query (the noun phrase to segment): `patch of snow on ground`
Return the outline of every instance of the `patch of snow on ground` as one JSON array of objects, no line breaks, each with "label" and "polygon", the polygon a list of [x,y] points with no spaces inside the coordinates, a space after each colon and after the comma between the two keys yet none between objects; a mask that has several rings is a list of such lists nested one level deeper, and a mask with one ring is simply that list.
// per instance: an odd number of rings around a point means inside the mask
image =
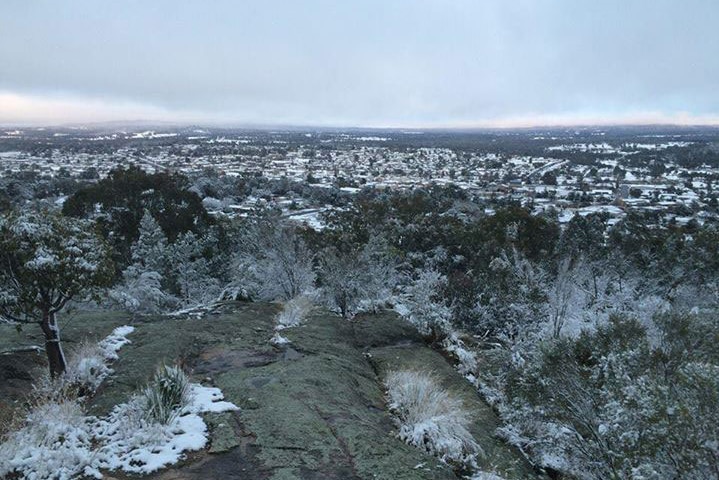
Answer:
[{"label": "patch of snow on ground", "polygon": [[99,452],[96,468],[111,470],[121,470],[128,473],[147,474],[177,462],[183,458],[184,452],[198,450],[207,444],[207,427],[200,414],[205,413],[238,410],[238,406],[224,400],[221,391],[217,388],[190,384],[190,402],[167,426],[148,422],[141,417],[136,399],[116,407],[106,420],[99,420],[94,428],[95,438],[100,439],[104,445]]},{"label": "patch of snow on ground", "polygon": [[279,346],[284,345],[291,343],[290,340],[283,336],[278,332],[276,332],[273,336],[270,341],[273,345]]},{"label": "patch of snow on ground", "polygon": [[[239,410],[235,404],[225,401],[220,389],[190,383],[189,401],[167,425],[149,421],[145,418],[142,400],[137,394],[127,402],[116,406],[110,414],[104,417],[87,416],[78,400],[63,398],[37,405],[27,416],[24,427],[10,434],[0,446],[0,479],[13,475],[32,480],[50,478],[66,480],[80,476],[102,478],[101,470],[121,470],[128,473],[150,473],[180,460],[186,451],[199,450],[207,444],[207,427],[200,414]],[[117,359],[119,349],[130,341],[126,336],[134,331],[134,327],[125,325],[117,328],[94,348],[96,353],[89,357],[78,358],[78,365],[85,370],[92,370],[98,385],[111,371],[101,360],[111,361]]]},{"label": "patch of snow on ground", "polygon": [[114,329],[112,333],[98,344],[98,346],[107,360],[114,360],[118,359],[117,353],[121,347],[132,342],[126,337],[136,329],[132,326],[126,325]]},{"label": "patch of snow on ground", "polygon": [[471,480],[506,480],[502,476],[489,472],[482,471],[475,473],[471,478]]},{"label": "patch of snow on ground", "polygon": [[[71,384],[83,386],[94,393],[100,385],[113,371],[107,364],[118,358],[117,352],[124,345],[132,342],[125,337],[133,331],[135,327],[127,326],[117,327],[108,337],[95,344],[82,344],[70,358],[67,365],[67,369],[64,379]],[[57,386],[51,383],[48,388],[55,390]]]},{"label": "patch of snow on ground", "polygon": [[38,479],[56,478],[62,480],[73,478],[84,471],[84,467],[91,464],[94,456],[90,449],[91,437],[89,430],[88,418],[84,416],[81,406],[75,401],[60,401],[37,406],[27,417],[25,427],[8,435],[5,442],[0,445],[0,478],[9,478],[13,472],[23,472],[18,478]]},{"label": "patch of snow on ground", "polygon": [[101,470],[121,470],[127,473],[146,474],[175,463],[181,459],[185,452],[203,448],[207,442],[207,427],[200,414],[211,412],[223,412],[239,409],[233,404],[224,400],[220,389],[191,384],[191,400],[168,425],[149,422],[143,418],[141,405],[137,397],[116,407],[108,416],[101,418],[86,416],[77,402],[67,401],[42,405],[28,415],[26,427],[10,435],[7,441],[0,446],[0,477],[5,478],[13,472],[21,472],[20,478],[34,479],[49,478],[68,479],[75,478],[81,474],[102,479]]}]

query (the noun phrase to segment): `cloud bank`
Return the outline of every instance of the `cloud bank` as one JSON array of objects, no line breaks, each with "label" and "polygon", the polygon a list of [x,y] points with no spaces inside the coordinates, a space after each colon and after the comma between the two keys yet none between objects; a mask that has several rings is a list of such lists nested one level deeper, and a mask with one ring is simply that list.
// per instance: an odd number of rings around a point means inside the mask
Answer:
[{"label": "cloud bank", "polygon": [[7,0],[0,18],[0,123],[52,123],[142,119],[160,121],[303,125],[453,127],[588,123],[716,123],[719,116],[719,2],[712,0],[647,0],[587,2],[568,0],[366,0],[359,2],[270,0],[257,1],[172,2],[167,0],[108,2],[81,0],[70,2]]}]

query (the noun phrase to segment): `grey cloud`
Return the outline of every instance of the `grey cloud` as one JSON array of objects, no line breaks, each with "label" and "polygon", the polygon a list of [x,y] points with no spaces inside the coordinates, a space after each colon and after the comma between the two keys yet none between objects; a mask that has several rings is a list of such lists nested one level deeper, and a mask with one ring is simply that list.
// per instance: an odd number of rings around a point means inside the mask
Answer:
[{"label": "grey cloud", "polygon": [[196,112],[198,116],[254,122],[373,124],[469,124],[522,116],[621,115],[645,112],[719,116],[719,28],[719,3],[714,0],[667,1],[479,0],[410,0],[341,2],[326,0],[213,1],[100,2],[87,0],[68,2],[7,0],[0,8],[0,91],[22,95],[69,96],[139,104],[172,112]]}]

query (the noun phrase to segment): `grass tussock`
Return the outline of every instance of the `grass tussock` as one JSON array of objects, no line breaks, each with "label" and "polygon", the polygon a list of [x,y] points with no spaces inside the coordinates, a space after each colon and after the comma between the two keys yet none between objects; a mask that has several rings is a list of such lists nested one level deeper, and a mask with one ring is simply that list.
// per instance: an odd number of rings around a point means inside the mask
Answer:
[{"label": "grass tussock", "polygon": [[168,425],[190,401],[190,383],[187,376],[180,367],[162,365],[157,371],[153,379],[143,391],[142,396],[144,415],[147,421]]},{"label": "grass tussock", "polygon": [[305,295],[299,295],[289,300],[283,305],[283,310],[276,316],[277,330],[299,326],[310,312],[313,306],[313,303],[311,299]]},{"label": "grass tussock", "polygon": [[390,371],[385,379],[390,409],[395,416],[399,427],[399,437],[407,443],[422,449],[446,462],[462,468],[474,465],[477,455],[482,453],[480,447],[474,439],[468,428],[472,420],[470,412],[465,409],[461,400],[442,388],[438,381],[430,373],[414,370]]}]

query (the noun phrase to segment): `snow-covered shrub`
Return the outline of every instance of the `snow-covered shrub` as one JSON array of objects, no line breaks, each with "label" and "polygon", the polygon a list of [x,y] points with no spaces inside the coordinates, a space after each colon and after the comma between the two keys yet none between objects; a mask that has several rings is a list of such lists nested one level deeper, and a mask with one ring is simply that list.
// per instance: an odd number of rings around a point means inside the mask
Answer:
[{"label": "snow-covered shrub", "polygon": [[43,375],[38,378],[34,386],[33,397],[38,401],[58,401],[62,399],[72,399],[94,393],[107,376],[113,372],[108,363],[118,359],[118,352],[122,346],[132,342],[126,336],[134,331],[134,327],[127,325],[115,328],[107,337],[97,343],[83,342],[69,357],[66,371],[61,377],[52,378],[48,375]]},{"label": "snow-covered shrub", "polygon": [[425,372],[410,370],[390,371],[385,379],[390,409],[397,419],[399,426],[399,437],[406,442],[439,457],[444,461],[462,466],[473,465],[477,455],[481,453],[481,449],[468,430],[471,420],[471,415],[464,407],[461,400],[453,396],[442,388],[432,375]]},{"label": "snow-covered shrub", "polygon": [[314,256],[294,227],[280,224],[278,220],[271,219],[252,228],[246,233],[242,243],[242,250],[236,255],[235,276],[234,283],[248,290],[251,296],[266,300],[286,300],[296,297],[313,288],[315,277],[313,261]]},{"label": "snow-covered shrub", "polygon": [[472,383],[476,385],[477,381],[478,362],[477,355],[467,347],[463,340],[459,336],[456,331],[451,331],[446,336],[442,342],[442,347],[444,351],[452,356],[456,359],[457,363],[456,367],[459,372]]},{"label": "snow-covered shrub", "polygon": [[138,265],[130,265],[123,273],[123,281],[109,292],[109,298],[126,311],[144,313],[159,313],[177,303],[177,299],[162,290],[162,277],[157,271],[142,271]]},{"label": "snow-covered shrub", "polygon": [[442,289],[446,287],[446,278],[435,270],[423,270],[407,288],[403,299],[404,305],[407,310],[407,318],[418,330],[422,334],[430,337],[434,340],[440,340],[446,337],[452,329],[450,323],[452,314],[451,309],[442,301],[441,296]]},{"label": "snow-covered shrub", "polygon": [[110,292],[110,299],[129,311],[144,313],[158,313],[179,306],[196,306],[216,300],[222,292],[221,283],[219,279],[224,271],[222,267],[224,258],[217,253],[217,235],[212,230],[200,236],[190,231],[179,234],[172,243],[168,241],[158,223],[147,210],[139,225],[139,238],[132,246],[131,250],[133,263],[127,267],[123,273],[123,281]]},{"label": "snow-covered shrub", "polygon": [[546,317],[546,293],[548,282],[546,272],[526,258],[520,251],[515,249],[510,253],[504,252],[492,259],[480,283],[479,295],[474,310],[475,320],[471,326],[477,333],[488,333],[496,337],[512,338],[521,332],[530,329],[536,329]]},{"label": "snow-covered shrub", "polygon": [[302,321],[313,307],[312,300],[308,297],[304,295],[300,295],[291,299],[285,303],[281,312],[277,315],[276,320],[277,325],[275,330],[299,326]]},{"label": "snow-covered shrub", "polygon": [[329,308],[346,318],[351,318],[359,312],[368,311],[375,312],[391,303],[393,290],[398,282],[398,278],[396,261],[385,242],[378,238],[373,238],[359,250],[341,250],[334,248],[329,248],[322,252],[320,259],[319,279],[323,296]]},{"label": "snow-covered shrub", "polygon": [[131,247],[131,255],[133,263],[138,266],[144,271],[151,271],[158,272],[161,276],[165,275],[167,266],[168,244],[168,240],[159,224],[149,211],[146,209],[138,227],[138,238]]},{"label": "snow-covered shrub", "polygon": [[199,237],[192,232],[187,232],[180,235],[168,249],[168,261],[171,268],[170,276],[176,292],[184,306],[192,306],[201,305],[216,300],[223,291],[219,281],[213,274],[213,269],[209,260],[205,257],[204,250],[215,241],[214,235]]},{"label": "snow-covered shrub", "polygon": [[163,365],[157,371],[152,381],[143,391],[142,396],[145,419],[151,421],[162,424],[168,424],[189,401],[189,380],[180,367]]},{"label": "snow-covered shrub", "polygon": [[510,403],[499,409],[507,425],[502,430],[506,438],[528,451],[539,464],[582,479],[633,478],[679,478],[693,479],[712,478],[719,467],[719,449],[715,440],[719,434],[719,356],[716,346],[719,330],[715,318],[699,315],[672,314],[655,316],[656,341],[651,339],[643,322],[637,319],[615,316],[608,323],[574,338],[562,338],[547,342],[523,363],[509,372],[506,391]]},{"label": "snow-covered shrub", "polygon": [[71,384],[79,387],[84,391],[94,392],[102,382],[112,371],[106,363],[108,360],[100,346],[95,343],[89,343],[85,342],[79,347],[69,359],[64,379]]},{"label": "snow-covered shrub", "polygon": [[586,294],[581,284],[582,277],[586,270],[583,265],[573,268],[569,258],[564,258],[559,262],[557,274],[550,286],[547,293],[548,327],[548,335],[558,339],[569,323],[570,331],[576,331],[573,326],[582,315],[586,302]]},{"label": "snow-covered shrub", "polygon": [[77,401],[61,398],[36,405],[26,417],[25,425],[19,430],[8,435],[0,446],[0,478],[53,479],[70,479],[75,477],[93,462],[93,454],[90,449],[92,441],[90,422],[84,414],[82,407]]},{"label": "snow-covered shrub", "polygon": [[133,263],[124,270],[122,282],[114,287],[109,293],[110,300],[116,303],[122,308],[131,312],[148,313],[158,313],[176,303],[177,299],[165,291],[164,287],[170,273],[169,252],[168,241],[161,227],[149,211],[145,210],[139,226],[139,238],[131,245],[131,257]]}]

